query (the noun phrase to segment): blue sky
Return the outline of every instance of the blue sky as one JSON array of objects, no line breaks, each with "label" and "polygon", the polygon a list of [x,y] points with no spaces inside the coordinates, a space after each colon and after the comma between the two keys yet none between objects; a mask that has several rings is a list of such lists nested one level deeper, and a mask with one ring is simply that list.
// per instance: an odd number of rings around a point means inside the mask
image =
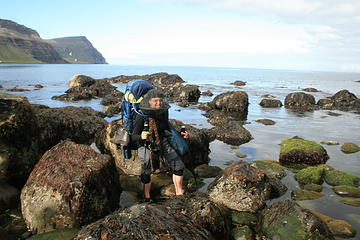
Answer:
[{"label": "blue sky", "polygon": [[71,36],[86,36],[111,64],[138,65],[218,66],[223,67],[259,68],[347,71],[360,71],[360,0],[278,0],[274,1],[262,0],[120,0],[96,1],[88,0],[56,1],[34,0],[14,0],[1,3],[0,18],[11,20],[36,30],[43,39]]}]

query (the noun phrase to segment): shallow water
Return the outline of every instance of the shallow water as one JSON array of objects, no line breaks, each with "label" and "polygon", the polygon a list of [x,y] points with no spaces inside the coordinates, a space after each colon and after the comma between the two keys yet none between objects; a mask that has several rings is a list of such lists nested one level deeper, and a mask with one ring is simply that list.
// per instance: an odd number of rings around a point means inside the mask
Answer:
[{"label": "shallow water", "polygon": [[[100,99],[70,103],[52,100],[51,96],[63,94],[68,88],[69,79],[77,74],[82,74],[97,78],[114,77],[120,75],[141,75],[162,72],[179,75],[189,84],[198,84],[201,91],[211,90],[216,95],[223,92],[235,90],[245,90],[249,96],[249,112],[245,128],[249,130],[254,139],[248,143],[241,145],[239,149],[231,149],[229,145],[216,140],[211,143],[210,164],[224,168],[227,162],[239,160],[235,153],[243,153],[247,155],[244,160],[248,161],[269,159],[278,160],[280,148],[279,144],[284,140],[296,136],[317,142],[332,140],[338,141],[341,145],[331,146],[323,145],[330,157],[327,163],[334,168],[360,176],[360,152],[353,154],[345,154],[341,152],[340,147],[345,142],[352,142],[360,145],[360,115],[351,112],[333,111],[341,116],[331,116],[327,110],[320,110],[303,113],[297,113],[284,108],[268,109],[262,108],[258,105],[263,94],[271,94],[283,102],[287,94],[309,87],[317,88],[321,92],[311,93],[317,100],[330,96],[341,90],[346,89],[360,97],[360,83],[356,82],[360,79],[360,73],[322,72],[252,69],[189,67],[160,67],[138,66],[94,65],[8,65],[0,64],[0,84],[5,88],[11,88],[17,85],[21,88],[27,88],[33,91],[14,93],[27,97],[31,103],[44,104],[51,107],[76,106],[88,106],[101,111]],[[338,202],[339,197],[334,194],[329,186],[324,185],[324,190],[328,195],[318,200],[298,202],[303,206],[332,217],[349,221],[360,233],[360,221],[353,215],[360,215],[360,208],[352,207]],[[170,118],[174,118],[199,128],[208,128],[212,127],[203,115],[203,111],[194,106],[183,108],[172,103],[170,111]],[[299,188],[290,171],[288,171],[288,176],[282,180],[290,189],[281,199],[289,198],[291,190]],[[273,119],[277,124],[270,126],[266,126],[254,121],[263,118]],[[246,87],[234,87],[231,83],[238,80],[247,81]],[[201,97],[199,102],[206,102],[211,101],[212,97]],[[41,84],[45,88],[34,91],[34,84]],[[115,84],[123,92],[125,85]],[[118,117],[106,119],[110,121]]]}]

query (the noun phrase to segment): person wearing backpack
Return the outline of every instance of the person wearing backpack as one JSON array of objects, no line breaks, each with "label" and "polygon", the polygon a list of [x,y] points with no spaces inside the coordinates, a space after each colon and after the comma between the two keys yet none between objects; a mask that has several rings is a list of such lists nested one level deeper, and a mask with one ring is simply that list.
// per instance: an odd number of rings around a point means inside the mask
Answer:
[{"label": "person wearing backpack", "polygon": [[[138,154],[141,161],[141,180],[144,191],[145,202],[151,202],[150,191],[151,185],[150,176],[151,174],[157,166],[156,158],[159,157],[163,160],[159,162],[160,167],[162,163],[163,163],[171,169],[173,174],[172,178],[175,188],[176,195],[183,195],[184,191],[182,186],[183,178],[183,173],[185,166],[183,162],[175,150],[170,144],[166,136],[170,131],[168,115],[168,110],[170,106],[166,100],[165,94],[160,91],[155,89],[150,89],[145,95],[139,106],[140,110],[143,114],[139,115],[136,117],[132,134],[132,142],[138,146]],[[185,139],[189,139],[189,135],[186,131],[181,133],[182,137]],[[149,129],[146,128],[148,123]]]}]

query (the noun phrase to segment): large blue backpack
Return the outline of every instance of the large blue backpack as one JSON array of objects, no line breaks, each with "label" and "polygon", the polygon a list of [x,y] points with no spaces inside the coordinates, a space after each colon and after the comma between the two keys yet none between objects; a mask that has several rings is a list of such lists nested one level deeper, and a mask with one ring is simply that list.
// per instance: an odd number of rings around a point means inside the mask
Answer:
[{"label": "large blue backpack", "polygon": [[[121,106],[121,117],[123,121],[124,128],[126,128],[130,134],[132,133],[135,119],[137,114],[141,114],[138,111],[138,107],[144,96],[149,90],[154,88],[152,84],[147,81],[143,80],[133,80],[128,83],[125,90],[125,94],[122,101]],[[123,146],[123,152],[124,158],[129,159],[132,157],[131,152],[131,147],[127,146]]]}]

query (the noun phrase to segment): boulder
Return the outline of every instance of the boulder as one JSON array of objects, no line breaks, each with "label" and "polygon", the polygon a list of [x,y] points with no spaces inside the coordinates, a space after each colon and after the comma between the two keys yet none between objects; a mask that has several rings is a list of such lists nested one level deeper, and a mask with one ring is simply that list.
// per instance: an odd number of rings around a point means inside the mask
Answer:
[{"label": "boulder", "polygon": [[295,178],[299,183],[303,185],[312,184],[317,184],[321,185],[323,182],[323,176],[325,173],[324,165],[320,165],[318,166],[314,166],[308,167],[299,171],[295,174]]},{"label": "boulder", "polygon": [[304,190],[319,192],[322,192],[322,185],[314,184],[315,183],[312,183],[304,185]]},{"label": "boulder", "polygon": [[327,225],[309,210],[303,208],[294,201],[290,200],[285,200],[276,202],[262,210],[260,215],[261,221],[261,225],[260,225],[262,233],[269,239],[304,239],[302,240],[314,239],[325,240],[334,239],[327,226]]},{"label": "boulder", "polygon": [[356,175],[341,171],[333,169],[334,170],[326,171],[325,172],[324,179],[326,183],[332,186],[346,185],[350,186],[357,187],[360,185],[360,178],[357,176]]},{"label": "boulder", "polygon": [[41,154],[62,140],[69,139],[77,143],[90,144],[94,141],[97,136],[107,125],[107,121],[103,119],[104,115],[103,113],[96,111],[89,107],[72,107],[72,106],[60,108],[49,108],[45,106],[41,106],[33,105],[32,108],[34,110],[39,127],[39,140],[42,146],[42,150]]},{"label": "boulder", "polygon": [[344,143],[341,147],[341,151],[347,154],[359,152],[360,151],[360,147],[356,144],[348,142],[346,143]]},{"label": "boulder", "polygon": [[82,75],[74,75],[69,81],[69,88],[76,87],[89,87],[94,84],[96,80],[88,76]]},{"label": "boulder", "polygon": [[[132,150],[132,158],[124,160],[122,149],[118,146],[110,141],[110,140],[114,135],[117,129],[122,126],[121,118],[111,122],[102,133],[98,135],[96,142],[97,147],[102,151],[112,155],[116,162],[116,166],[122,170],[125,174],[140,175],[141,166],[140,165],[140,160],[137,153],[137,150]],[[209,148],[209,143],[212,139],[210,135],[207,130],[203,129],[200,130],[176,120],[170,120],[173,127],[179,131],[182,125],[186,126],[186,128],[190,135],[190,137],[187,141],[189,148],[189,152],[185,154],[182,158],[186,166],[190,169],[202,164],[207,164],[210,160],[208,156],[210,151]]]},{"label": "boulder", "polygon": [[354,109],[354,105],[357,99],[357,97],[352,93],[347,90],[341,90],[332,96],[331,98],[334,102],[337,109],[344,110]]},{"label": "boulder", "polygon": [[280,100],[274,99],[262,99],[260,103],[258,104],[262,107],[267,108],[278,108],[283,106],[282,102]]},{"label": "boulder", "polygon": [[306,164],[310,165],[325,164],[329,157],[325,149],[321,145],[316,143],[312,141],[300,139],[296,139],[292,138],[294,139],[290,139],[284,140],[281,144],[281,148],[279,158],[279,162],[282,164]]},{"label": "boulder", "polygon": [[270,119],[259,119],[254,121],[256,121],[256,122],[266,125],[274,125],[275,123],[276,122]]},{"label": "boulder", "polygon": [[111,78],[107,78],[103,79],[106,80],[111,83],[127,83],[133,80],[138,80],[140,79],[145,80],[150,82],[154,85],[161,86],[168,86],[173,85],[177,83],[183,83],[185,82],[181,77],[176,74],[170,74],[163,72],[159,72],[161,73],[157,73],[145,75],[138,75],[128,76],[122,75]]},{"label": "boulder", "polygon": [[121,104],[124,94],[125,93],[120,92],[116,92],[114,93],[113,93],[104,97],[100,104],[105,106],[109,106],[119,104]]},{"label": "boulder", "polygon": [[301,92],[297,92],[295,93],[291,93],[286,96],[284,103],[285,107],[288,108],[298,110],[312,110],[315,106],[315,99],[312,95]]},{"label": "boulder", "polygon": [[216,139],[217,139],[231,145],[240,145],[248,142],[253,139],[252,135],[251,134],[248,130],[243,127],[242,122],[236,121],[229,121],[224,124],[224,125],[213,128],[213,130],[216,134]]},{"label": "boulder", "polygon": [[349,197],[360,198],[360,189],[357,187],[346,185],[338,185],[340,186],[336,186],[332,187],[332,190],[337,194],[340,196],[345,197]]},{"label": "boulder", "polygon": [[309,190],[293,190],[291,193],[291,198],[294,200],[299,201],[308,200],[312,200],[320,198],[326,195],[315,191]]},{"label": "boulder", "polygon": [[64,94],[57,96],[53,96],[51,99],[55,100],[68,101],[90,100],[94,98],[100,97],[104,97],[109,94],[115,93],[117,92],[116,87],[112,86],[111,84],[104,80],[96,80],[94,83],[89,86],[77,86],[69,88]]},{"label": "boulder", "polygon": [[245,119],[247,115],[249,102],[248,101],[248,96],[246,92],[242,91],[234,91],[230,92],[226,92],[216,96],[210,104],[211,109],[217,109],[226,112],[235,112],[239,113],[242,118]]},{"label": "boulder", "polygon": [[264,172],[252,166],[245,161],[241,161],[235,162],[229,165],[224,171],[223,175],[215,180],[214,182],[209,185],[208,190],[209,196],[212,201],[226,206],[231,209],[239,211],[257,212],[260,208],[264,206],[266,201],[270,198],[271,188],[269,181]]},{"label": "boulder", "polygon": [[334,100],[327,98],[323,99],[319,99],[317,103],[317,105],[323,109],[331,110],[336,109],[336,106]]},{"label": "boulder", "polygon": [[183,197],[173,198],[166,202],[159,204],[137,204],[121,211],[119,210],[83,228],[74,239],[78,240],[81,239],[147,239],[229,239],[230,233],[229,220],[226,213],[226,208],[211,202],[204,195],[198,194],[187,197]]},{"label": "boulder", "polygon": [[180,102],[184,104],[182,105],[187,105],[193,103],[197,103],[199,98],[200,98],[201,93],[198,86],[196,85],[187,85],[183,86],[182,84],[178,83],[175,85],[173,85],[162,89],[162,90],[166,95],[168,99],[172,102]]},{"label": "boulder", "polygon": [[315,215],[321,219],[328,227],[332,235],[336,237],[346,238],[350,238],[355,237],[356,233],[356,231],[350,224],[343,220],[338,219],[334,219],[330,217],[317,212],[312,211]]},{"label": "boulder", "polygon": [[0,93],[0,182],[8,182],[12,185],[20,189],[26,181],[27,177],[35,164],[41,156],[38,149],[38,135],[39,129],[34,112],[32,109],[30,104],[26,98],[10,94]]},{"label": "boulder", "polygon": [[245,86],[246,84],[246,82],[242,81],[236,81],[230,84],[233,84],[231,85],[240,86]]},{"label": "boulder", "polygon": [[201,95],[204,96],[210,96],[210,97],[214,95],[210,90],[208,90],[204,92],[201,92]]},{"label": "boulder", "polygon": [[320,91],[314,88],[306,88],[304,89],[303,90],[303,91],[308,92],[318,92]]},{"label": "boulder", "polygon": [[279,163],[279,162],[272,160],[256,160],[251,162],[251,166],[253,166],[261,170],[266,173],[267,176],[270,177],[274,178],[281,179],[286,176],[286,173],[284,169]]},{"label": "boulder", "polygon": [[93,222],[109,213],[118,207],[120,193],[121,191],[115,166],[113,161],[110,156],[97,153],[89,146],[83,145],[79,145],[67,140],[59,143],[44,154],[31,173],[27,182],[21,192],[21,205],[22,213],[29,230],[35,233],[39,233],[51,231],[55,229],[78,227]]}]

